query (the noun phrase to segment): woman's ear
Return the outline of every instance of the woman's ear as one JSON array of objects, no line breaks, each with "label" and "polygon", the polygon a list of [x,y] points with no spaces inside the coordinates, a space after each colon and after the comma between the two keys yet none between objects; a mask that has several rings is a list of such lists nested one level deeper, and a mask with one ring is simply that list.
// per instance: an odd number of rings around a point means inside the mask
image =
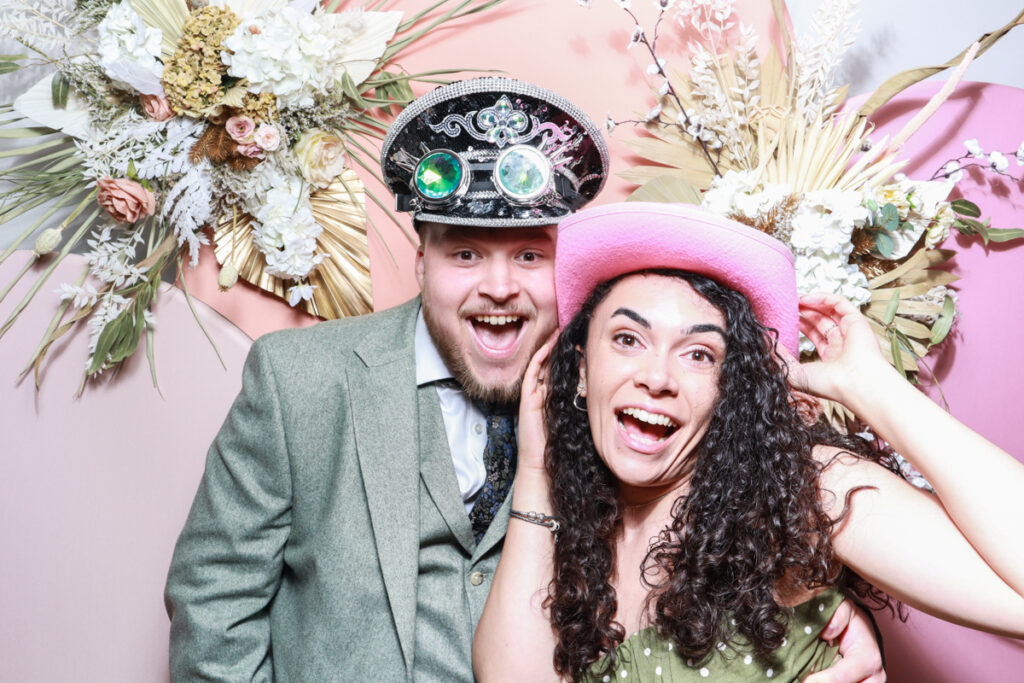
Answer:
[{"label": "woman's ear", "polygon": [[577,392],[581,397],[586,397],[586,387],[587,383],[586,376],[586,366],[585,355],[582,349],[577,344],[576,349],[579,354],[580,359],[579,364],[579,378],[577,388]]}]

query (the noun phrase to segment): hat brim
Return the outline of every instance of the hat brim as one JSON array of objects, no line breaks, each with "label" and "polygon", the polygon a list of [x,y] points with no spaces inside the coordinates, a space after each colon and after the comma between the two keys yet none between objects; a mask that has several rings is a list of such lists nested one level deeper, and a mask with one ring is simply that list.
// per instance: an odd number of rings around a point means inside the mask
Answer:
[{"label": "hat brim", "polygon": [[618,276],[641,270],[663,268],[686,270],[706,276],[745,295],[762,325],[778,331],[780,343],[796,356],[798,352],[798,297],[793,255],[785,244],[757,230],[690,205],[662,203],[627,202],[586,209],[564,219],[559,224],[555,272],[559,324],[563,328],[576,314],[596,285]]}]

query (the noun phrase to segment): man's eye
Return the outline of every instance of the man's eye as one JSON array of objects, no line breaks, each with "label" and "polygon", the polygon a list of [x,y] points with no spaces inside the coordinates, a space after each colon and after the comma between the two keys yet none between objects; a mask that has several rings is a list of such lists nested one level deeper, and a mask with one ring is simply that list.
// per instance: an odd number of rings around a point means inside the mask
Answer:
[{"label": "man's eye", "polygon": [[461,260],[471,260],[473,257],[473,253],[468,250],[464,250],[457,253],[457,258]]},{"label": "man's eye", "polygon": [[521,257],[524,262],[531,263],[536,262],[539,258],[537,254],[533,252],[526,252]]}]

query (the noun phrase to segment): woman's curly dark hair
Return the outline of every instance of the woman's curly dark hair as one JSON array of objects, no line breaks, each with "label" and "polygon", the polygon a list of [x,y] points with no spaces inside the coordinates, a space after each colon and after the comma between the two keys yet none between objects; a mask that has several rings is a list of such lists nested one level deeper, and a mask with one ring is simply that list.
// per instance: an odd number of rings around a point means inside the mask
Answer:
[{"label": "woman's curly dark hair", "polygon": [[[776,602],[776,590],[784,580],[809,588],[836,584],[844,567],[833,553],[830,533],[834,523],[822,508],[817,479],[822,466],[811,455],[814,444],[830,444],[875,460],[887,460],[880,451],[861,439],[845,437],[823,423],[808,425],[799,415],[774,348],[777,333],[760,326],[746,297],[708,278],[685,271],[655,269],[639,273],[680,278],[722,312],[726,322],[726,350],[718,385],[719,395],[708,430],[692,457],[690,490],[673,504],[671,525],[660,533],[640,568],[650,588],[658,633],[674,642],[683,656],[700,661],[720,642],[735,643],[739,635],[762,658],[781,646],[788,623],[788,611]],[[582,350],[586,350],[588,326],[595,308],[623,276],[598,285],[560,336],[550,360],[549,389],[545,412],[548,434],[546,465],[551,479],[554,514],[564,519],[554,552],[554,575],[547,604],[557,639],[553,666],[564,677],[577,681],[592,663],[608,654],[611,668],[615,647],[625,638],[624,628],[614,620],[618,601],[610,582],[615,560],[615,535],[623,514],[616,479],[596,453],[587,415],[574,406]],[[885,596],[875,592],[870,597],[885,603]]]}]

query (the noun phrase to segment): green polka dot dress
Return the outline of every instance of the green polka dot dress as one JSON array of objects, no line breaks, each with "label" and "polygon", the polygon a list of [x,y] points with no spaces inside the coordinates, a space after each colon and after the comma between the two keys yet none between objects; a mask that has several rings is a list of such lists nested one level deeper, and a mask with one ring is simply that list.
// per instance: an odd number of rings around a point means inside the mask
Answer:
[{"label": "green polka dot dress", "polygon": [[794,608],[783,646],[773,654],[771,661],[759,660],[750,653],[720,645],[717,652],[699,662],[687,660],[678,654],[671,642],[660,638],[653,626],[633,634],[616,648],[616,665],[613,671],[603,673],[605,659],[596,662],[584,680],[588,683],[648,683],[706,681],[799,681],[809,674],[826,668],[835,658],[838,649],[818,637],[843,599],[842,593],[834,587]]}]

